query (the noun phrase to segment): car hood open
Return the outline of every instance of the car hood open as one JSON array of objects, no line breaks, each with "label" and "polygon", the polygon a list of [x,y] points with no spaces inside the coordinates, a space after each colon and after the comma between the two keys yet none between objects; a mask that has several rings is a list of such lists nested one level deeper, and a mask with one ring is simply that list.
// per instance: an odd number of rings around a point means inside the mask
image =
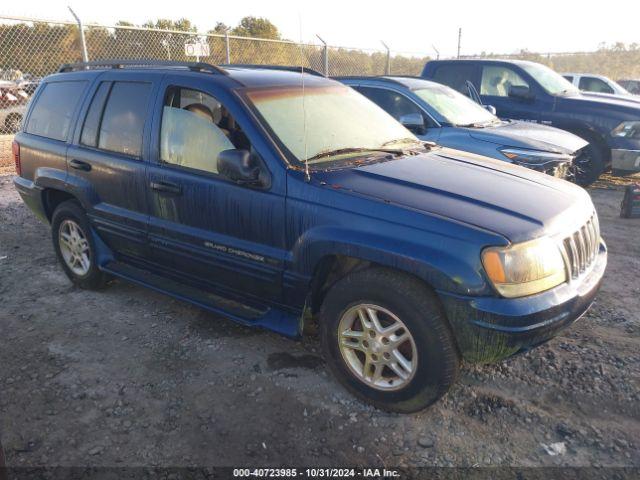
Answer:
[{"label": "car hood open", "polygon": [[445,148],[438,147],[431,152],[363,166],[355,168],[321,172],[314,172],[314,179],[355,193],[414,210],[448,218],[497,233],[514,242],[529,240],[545,234],[556,234],[570,230],[575,223],[576,230],[592,213],[594,208],[589,196],[582,188],[565,181],[521,167],[485,157]]},{"label": "car hood open", "polygon": [[469,135],[475,139],[514,148],[520,148],[557,153],[572,154],[586,146],[588,142],[581,138],[571,133],[552,127],[527,122],[511,121],[499,125],[482,128],[469,128]]}]

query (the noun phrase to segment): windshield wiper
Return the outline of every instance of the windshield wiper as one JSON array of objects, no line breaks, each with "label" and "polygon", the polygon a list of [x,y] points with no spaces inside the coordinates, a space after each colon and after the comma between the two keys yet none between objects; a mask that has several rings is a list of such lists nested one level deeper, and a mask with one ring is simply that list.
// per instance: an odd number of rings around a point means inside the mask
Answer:
[{"label": "windshield wiper", "polygon": [[346,148],[332,149],[322,151],[310,157],[305,161],[310,162],[324,158],[338,155],[343,154],[351,153],[370,152],[380,152],[398,155],[401,155],[405,153],[403,149],[379,148],[351,147],[344,147]]}]

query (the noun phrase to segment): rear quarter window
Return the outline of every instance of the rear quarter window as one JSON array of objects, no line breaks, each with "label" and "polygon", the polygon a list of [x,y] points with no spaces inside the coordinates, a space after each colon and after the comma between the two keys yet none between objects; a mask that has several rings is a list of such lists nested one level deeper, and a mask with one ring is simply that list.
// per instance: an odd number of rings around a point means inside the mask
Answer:
[{"label": "rear quarter window", "polygon": [[50,82],[45,84],[42,91],[38,96],[30,114],[28,122],[24,132],[61,141],[66,141],[76,107],[86,91],[87,81],[62,81],[60,82]]},{"label": "rear quarter window", "polygon": [[437,82],[448,86],[463,94],[468,96],[468,92],[466,82],[468,80],[472,82],[475,80],[476,66],[460,64],[458,65],[439,65],[436,69],[432,79]]}]

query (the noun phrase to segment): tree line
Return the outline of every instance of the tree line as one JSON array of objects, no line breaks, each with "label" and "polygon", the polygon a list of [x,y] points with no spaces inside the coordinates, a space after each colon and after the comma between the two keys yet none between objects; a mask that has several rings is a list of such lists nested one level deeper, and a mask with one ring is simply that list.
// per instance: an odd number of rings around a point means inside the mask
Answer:
[{"label": "tree line", "polygon": [[[208,36],[200,37],[190,20],[182,18],[177,20],[159,19],[139,25],[120,20],[113,28],[89,25],[84,30],[90,60],[109,59],[130,59],[195,60],[185,55],[185,43],[204,40],[209,44],[210,56],[201,60],[211,63],[226,63],[226,46],[224,37]],[[54,71],[62,64],[81,60],[81,48],[77,26],[73,25],[34,22],[28,23],[0,24],[0,70],[15,70],[36,76],[46,75]],[[286,40],[275,25],[267,19],[247,16],[232,28],[220,22],[206,33],[220,35],[227,33],[233,37],[229,39],[230,59],[232,63],[296,65],[322,70],[324,64],[322,48],[297,44]],[[523,50],[508,57],[527,59],[546,64],[558,71],[585,72],[603,74],[615,79],[626,77],[640,78],[640,45],[618,43],[611,45],[601,45],[596,52],[567,55],[546,55]],[[331,48],[329,52],[329,75],[378,75],[386,73],[387,53],[345,48]],[[429,56],[417,57],[393,55],[390,60],[391,74],[419,75]],[[260,42],[239,38],[247,36],[269,40],[278,42]],[[505,56],[483,52],[480,56],[491,57]]]}]

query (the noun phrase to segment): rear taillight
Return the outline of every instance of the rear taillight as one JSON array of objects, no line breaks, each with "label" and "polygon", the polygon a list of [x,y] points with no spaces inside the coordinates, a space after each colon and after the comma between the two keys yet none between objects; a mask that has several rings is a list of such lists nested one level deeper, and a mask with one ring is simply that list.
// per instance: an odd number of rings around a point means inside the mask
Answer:
[{"label": "rear taillight", "polygon": [[16,172],[18,176],[21,176],[21,168],[20,151],[20,147],[19,143],[15,140],[13,140],[12,145],[12,152],[14,159]]}]

